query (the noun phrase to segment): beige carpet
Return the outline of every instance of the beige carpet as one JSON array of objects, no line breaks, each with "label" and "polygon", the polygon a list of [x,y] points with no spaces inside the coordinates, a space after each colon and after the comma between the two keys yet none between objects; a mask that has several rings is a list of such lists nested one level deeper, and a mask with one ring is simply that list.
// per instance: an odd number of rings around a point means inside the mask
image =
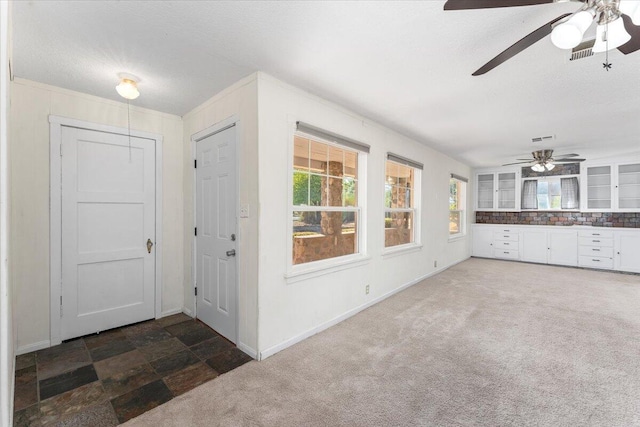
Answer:
[{"label": "beige carpet", "polygon": [[128,422],[126,426],[433,426],[640,426],[640,276],[472,258],[262,362],[251,362]]}]

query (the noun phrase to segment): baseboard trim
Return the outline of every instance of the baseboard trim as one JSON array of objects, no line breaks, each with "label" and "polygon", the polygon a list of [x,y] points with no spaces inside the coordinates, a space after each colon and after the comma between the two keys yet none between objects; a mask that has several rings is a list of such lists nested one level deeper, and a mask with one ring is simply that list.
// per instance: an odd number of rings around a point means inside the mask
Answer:
[{"label": "baseboard trim", "polygon": [[238,342],[237,347],[239,349],[254,359],[258,359],[258,354],[256,350],[245,344],[241,342]]},{"label": "baseboard trim", "polygon": [[361,305],[354,308],[324,323],[310,329],[283,342],[260,352],[258,360],[263,360],[289,347],[331,327],[380,302],[418,283],[453,266],[469,259],[471,257],[467,257],[463,259],[439,268],[425,275],[419,277],[409,282],[402,285],[397,288]]},{"label": "baseboard trim", "polygon": [[194,316],[192,311],[186,308],[183,308],[182,311],[182,313],[186,314],[188,316],[193,318]]},{"label": "baseboard trim", "polygon": [[183,313],[183,309],[181,308],[177,308],[168,310],[162,312],[160,318],[161,318],[177,314]]},{"label": "baseboard trim", "polygon": [[42,341],[22,346],[17,348],[16,353],[16,355],[20,355],[47,348],[51,347],[51,341],[49,340],[44,340]]}]

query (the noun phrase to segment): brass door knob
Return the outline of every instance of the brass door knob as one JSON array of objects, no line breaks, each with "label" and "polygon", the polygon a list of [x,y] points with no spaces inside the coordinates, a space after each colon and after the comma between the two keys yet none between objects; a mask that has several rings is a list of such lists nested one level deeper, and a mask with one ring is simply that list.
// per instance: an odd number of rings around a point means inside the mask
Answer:
[{"label": "brass door knob", "polygon": [[152,239],[148,239],[146,244],[148,252],[149,253],[151,253],[151,249],[154,244],[153,243],[151,240]]}]

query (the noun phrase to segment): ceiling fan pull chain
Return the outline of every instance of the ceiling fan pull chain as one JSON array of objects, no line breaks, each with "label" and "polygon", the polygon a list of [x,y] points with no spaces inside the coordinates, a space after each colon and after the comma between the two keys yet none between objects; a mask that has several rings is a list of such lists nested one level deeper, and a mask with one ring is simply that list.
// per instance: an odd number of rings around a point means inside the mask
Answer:
[{"label": "ceiling fan pull chain", "polygon": [[609,49],[609,33],[608,22],[606,22],[605,27],[605,33],[604,31],[605,37],[606,48],[605,55],[605,63],[603,63],[603,67],[607,72],[611,69],[612,65],[613,64],[609,63],[608,57]]}]

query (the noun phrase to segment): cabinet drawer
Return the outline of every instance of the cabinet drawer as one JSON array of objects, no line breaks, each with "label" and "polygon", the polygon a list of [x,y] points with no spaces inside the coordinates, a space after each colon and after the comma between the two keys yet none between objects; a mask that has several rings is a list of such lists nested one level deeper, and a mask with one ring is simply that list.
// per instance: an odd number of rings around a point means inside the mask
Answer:
[{"label": "cabinet drawer", "polygon": [[585,246],[579,246],[579,256],[587,256],[600,257],[613,258],[613,247]]},{"label": "cabinet drawer", "polygon": [[503,231],[505,232],[494,232],[494,240],[497,241],[513,241],[517,242],[519,240],[519,236],[518,233],[509,232]]},{"label": "cabinet drawer", "polygon": [[613,247],[613,238],[589,237],[579,237],[579,246],[587,246],[608,247]]},{"label": "cabinet drawer", "polygon": [[496,258],[511,259],[519,259],[519,255],[517,250],[505,249],[494,249],[494,257]]},{"label": "cabinet drawer", "polygon": [[495,249],[505,249],[518,250],[518,242],[516,241],[498,240],[494,241],[493,245]]},{"label": "cabinet drawer", "polygon": [[579,237],[588,237],[599,238],[612,239],[613,237],[613,232],[609,230],[580,230],[579,233]]},{"label": "cabinet drawer", "polygon": [[613,269],[613,259],[609,258],[589,256],[579,256],[579,266],[584,267],[596,268],[607,269]]}]

